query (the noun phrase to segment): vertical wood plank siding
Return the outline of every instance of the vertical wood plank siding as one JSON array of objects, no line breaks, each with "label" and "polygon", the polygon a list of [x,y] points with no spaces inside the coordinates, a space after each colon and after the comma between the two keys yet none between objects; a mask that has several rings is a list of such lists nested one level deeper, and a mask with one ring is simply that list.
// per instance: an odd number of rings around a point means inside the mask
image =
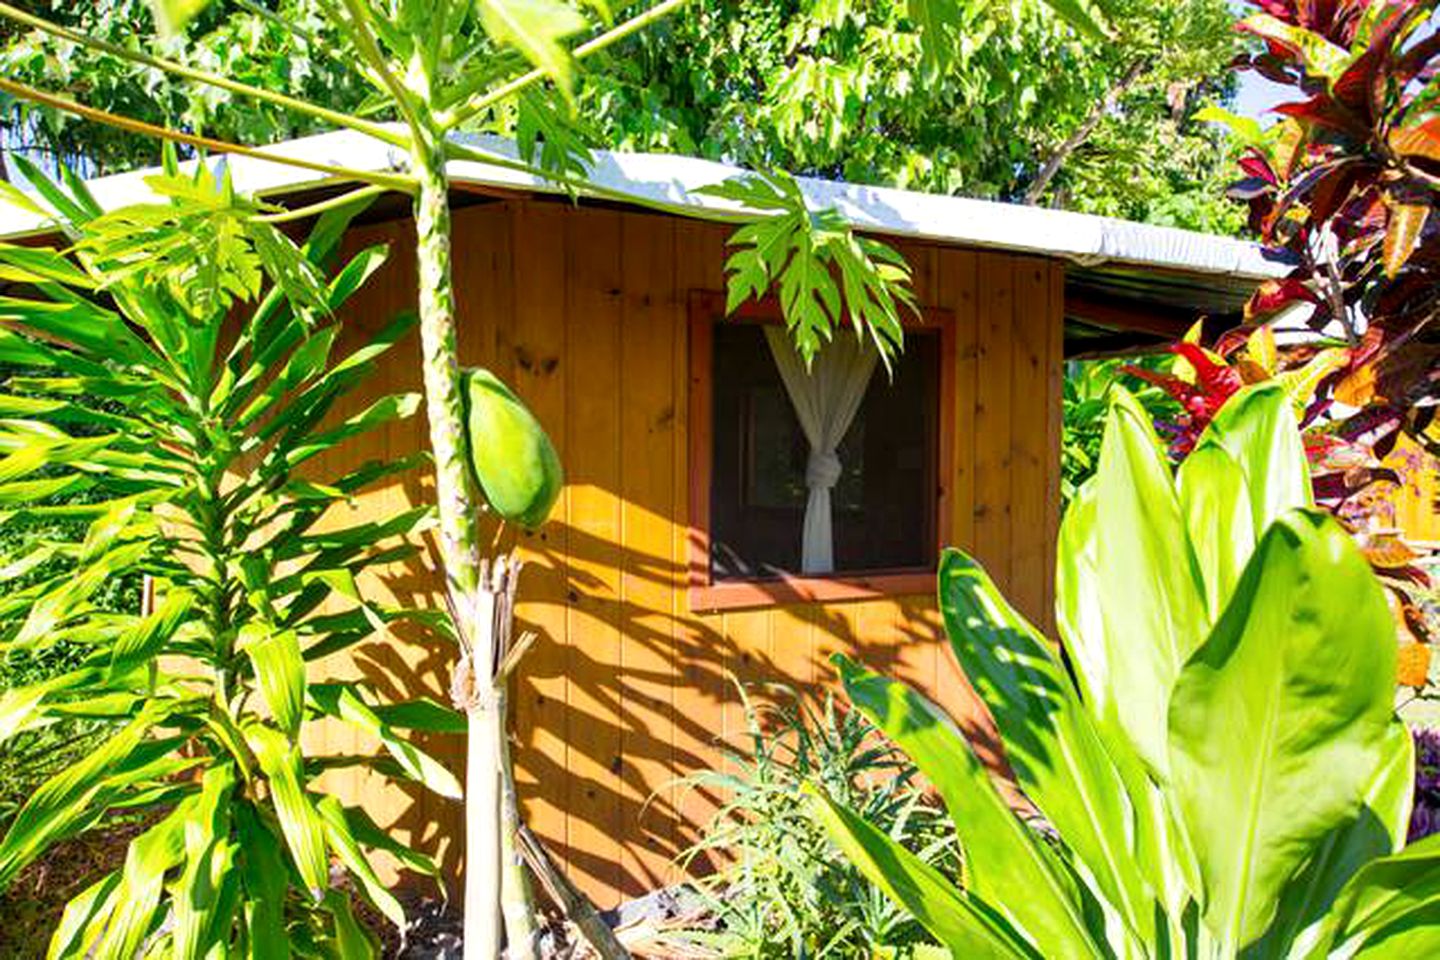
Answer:
[{"label": "vertical wood plank siding", "polygon": [[[463,363],[490,365],[530,403],[562,451],[568,485],[551,523],[536,535],[505,534],[526,557],[518,619],[539,636],[515,691],[518,778],[529,820],[576,880],[604,907],[678,879],[676,860],[720,798],[676,785],[677,778],[720,764],[719,742],[742,743],[745,718],[730,679],[777,681],[813,691],[829,683],[828,655],[839,650],[923,685],[963,723],[984,730],[985,720],[945,646],[933,597],[921,596],[691,615],[686,594],[689,431],[706,427],[688,422],[687,298],[691,290],[722,290],[726,228],[656,216],[543,201],[504,201],[460,209],[454,217]],[[923,304],[947,311],[955,325],[952,465],[944,480],[952,505],[949,541],[977,553],[1027,614],[1048,625],[1056,527],[1062,266],[1046,259],[904,244]],[[463,823],[458,805],[346,773],[326,784],[345,799],[362,801],[380,824],[399,827],[441,854],[448,872],[459,871]],[[357,229],[346,241],[350,252],[381,242],[391,245],[391,261],[347,309],[344,347],[354,348],[413,303],[410,225],[395,221]],[[338,666],[394,695],[443,697],[452,650],[403,634],[393,642],[371,641]],[[433,550],[370,584],[404,605],[436,603]],[[358,498],[355,510],[379,517],[431,499],[432,480],[418,476]],[[413,452],[424,441],[420,423],[414,420],[368,436],[345,455],[355,461]],[[374,391],[419,390],[417,347],[409,341],[382,365]],[[374,746],[324,727],[315,746],[348,752]],[[436,737],[431,746],[458,771],[461,744]]]}]

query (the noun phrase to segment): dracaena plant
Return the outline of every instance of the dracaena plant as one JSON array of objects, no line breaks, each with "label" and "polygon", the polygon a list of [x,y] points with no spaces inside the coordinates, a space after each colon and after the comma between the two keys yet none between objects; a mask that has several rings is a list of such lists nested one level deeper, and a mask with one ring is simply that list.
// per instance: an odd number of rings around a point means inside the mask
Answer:
[{"label": "dracaena plant", "polygon": [[851,700],[906,752],[940,792],[953,818],[965,865],[964,887],[952,885],[856,815],[820,794],[814,809],[852,859],[958,956],[1076,958],[1127,957],[1290,958],[1423,956],[1440,948],[1440,841],[1404,847],[1415,765],[1410,735],[1393,714],[1396,638],[1382,590],[1350,537],[1327,515],[1312,509],[1304,450],[1289,398],[1278,384],[1240,390],[1218,414],[1183,465],[1174,473],[1143,410],[1122,392],[1110,412],[1098,474],[1071,506],[1060,536],[1057,613],[1066,659],[1008,604],[979,565],[959,551],[947,551],[939,573],[939,597],[954,653],[995,720],[1016,785],[1054,831],[1049,840],[1021,822],[964,733],[918,692],[842,658],[839,671]]},{"label": "dracaena plant", "polygon": [[[0,564],[8,578],[28,570],[41,575],[0,597],[0,648],[30,653],[61,643],[78,652],[73,670],[0,696],[0,734],[7,736],[69,717],[91,718],[109,731],[93,752],[38,787],[0,840],[0,889],[61,839],[139,817],[144,829],[129,845],[123,866],[104,874],[68,905],[50,946],[50,957],[367,956],[375,952],[353,913],[351,889],[401,927],[404,913],[379,879],[371,855],[381,849],[410,868],[436,876],[435,864],[384,834],[361,810],[339,804],[316,780],[328,769],[359,764],[457,798],[460,784],[443,766],[397,734],[397,729],[464,730],[458,714],[431,701],[383,702],[360,682],[324,680],[327,658],[358,643],[386,637],[387,624],[402,617],[440,628],[425,612],[394,610],[363,600],[357,586],[378,565],[405,560],[416,548],[411,536],[430,521],[425,507],[378,522],[346,522],[350,498],[415,466],[417,461],[369,462],[343,474],[322,466],[354,437],[417,411],[417,396],[384,396],[346,417],[336,413],[413,321],[402,316],[352,353],[337,355],[337,310],[384,260],[384,248],[370,248],[326,273],[352,206],[321,217],[301,249],[268,219],[276,212],[237,195],[202,165],[193,176],[169,171],[151,180],[165,201],[103,213],[79,182],[58,186],[29,171],[42,196],[33,201],[66,229],[67,248],[0,246],[0,275],[12,288],[0,301],[0,362],[40,372],[9,377],[0,388],[0,524],[57,516],[85,522],[83,536],[35,542]],[[376,755],[313,754],[302,742],[306,729],[327,717],[363,732]],[[154,601],[138,612],[116,612],[92,601],[107,581],[146,578]],[[350,874],[348,887],[332,881],[332,863]],[[84,502],[56,505],[56,498],[79,491]]]},{"label": "dracaena plant", "polygon": [[1264,132],[1252,121],[1229,119],[1248,147],[1240,162],[1246,177],[1230,193],[1249,204],[1250,225],[1267,245],[1287,255],[1296,265],[1289,276],[1262,284],[1246,307],[1249,320],[1263,322],[1285,311],[1305,311],[1314,329],[1347,338],[1351,362],[1322,385],[1320,396],[1367,408],[1369,431],[1383,458],[1402,429],[1431,447],[1437,360],[1433,323],[1439,303],[1435,295],[1440,256],[1440,220],[1433,214],[1440,176],[1440,122],[1434,78],[1440,59],[1440,36],[1424,28],[1437,6],[1435,0],[1250,0],[1257,12],[1241,21],[1238,29],[1258,40],[1261,50],[1236,62],[1293,91],[1293,99],[1273,108],[1282,120]]}]

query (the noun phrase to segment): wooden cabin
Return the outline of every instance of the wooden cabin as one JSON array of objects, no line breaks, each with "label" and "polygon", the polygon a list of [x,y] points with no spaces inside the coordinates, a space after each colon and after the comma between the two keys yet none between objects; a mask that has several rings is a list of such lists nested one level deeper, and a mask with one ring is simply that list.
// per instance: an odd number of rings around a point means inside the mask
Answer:
[{"label": "wooden cabin", "polygon": [[[727,227],[623,201],[624,195],[703,210],[719,202],[692,192],[740,171],[686,158],[601,154],[595,172],[609,199],[571,199],[500,168],[455,165],[455,262],[463,363],[491,367],[526,399],[551,433],[565,465],[568,484],[548,526],[516,541],[526,561],[518,619],[538,636],[514,694],[517,771],[527,819],[571,877],[603,907],[676,881],[677,862],[718,799],[679,780],[722,764],[721,744],[738,741],[745,722],[733,680],[815,690],[831,682],[827,657],[839,650],[919,684],[966,725],[985,723],[944,643],[932,590],[937,551],[952,544],[978,555],[1019,608],[1044,626],[1052,622],[1053,552],[1058,524],[1062,362],[1066,356],[1124,350],[1178,336],[1200,314],[1232,319],[1256,281],[1277,272],[1249,244],[1068,213],[804,180],[813,204],[838,207],[855,225],[895,244],[912,267],[920,310],[892,378],[877,368],[858,389],[829,487],[829,565],[810,563],[814,457],[765,330],[780,319],[773,303],[750,304],[728,319],[724,310]],[[401,197],[379,202],[345,240],[350,250],[387,243],[391,259],[346,310],[345,338],[359,344],[416,301],[412,222]],[[448,870],[460,869],[462,813],[456,804],[353,774],[332,774],[331,788],[441,854]],[[364,646],[342,668],[393,696],[445,696],[453,650],[401,635]],[[294,169],[241,159],[232,164],[238,187],[299,204],[331,188]],[[380,168],[390,162],[384,147],[337,133],[281,147],[312,158]],[[420,475],[358,498],[355,511],[383,518],[431,497],[431,480]],[[437,578],[429,559],[369,585],[404,603],[434,604]],[[399,457],[425,444],[419,417],[350,447],[346,458]],[[419,348],[413,340],[387,357],[373,392],[420,390]],[[138,180],[128,175],[95,183],[102,201],[132,199]],[[335,730],[330,746],[365,750],[352,732]],[[464,744],[432,743],[458,770]]]}]

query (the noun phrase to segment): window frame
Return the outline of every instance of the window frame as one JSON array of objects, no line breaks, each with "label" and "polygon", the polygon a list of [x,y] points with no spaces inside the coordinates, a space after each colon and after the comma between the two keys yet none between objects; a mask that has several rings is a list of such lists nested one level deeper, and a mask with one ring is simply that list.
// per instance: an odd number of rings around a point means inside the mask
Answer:
[{"label": "window frame", "polygon": [[[709,290],[690,290],[688,300],[689,363],[688,432],[689,509],[688,518],[688,604],[692,613],[710,613],[802,603],[842,602],[934,594],[936,567],[878,570],[824,575],[714,581],[711,570],[711,486],[713,478],[713,330],[716,320],[736,320],[769,324],[784,323],[780,307],[774,297],[745,303],[727,316],[725,294]],[[953,313],[945,309],[922,307],[918,318],[908,314],[903,321],[904,328],[938,333],[938,430],[936,457],[935,526],[937,558],[948,540],[952,525],[951,481],[953,477],[956,415],[955,325]]]}]

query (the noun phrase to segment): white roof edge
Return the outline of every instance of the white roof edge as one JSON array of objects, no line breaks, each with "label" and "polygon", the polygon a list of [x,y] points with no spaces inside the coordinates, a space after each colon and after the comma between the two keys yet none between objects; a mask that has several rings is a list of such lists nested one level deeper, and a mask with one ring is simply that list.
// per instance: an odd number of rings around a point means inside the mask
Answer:
[{"label": "white roof edge", "polygon": [[[1246,241],[1066,211],[800,177],[798,183],[814,208],[836,207],[855,228],[883,235],[1062,257],[1088,267],[1103,264],[1129,265],[1256,281],[1287,274],[1289,267],[1266,256],[1259,245]],[[602,190],[682,208],[731,212],[737,209],[729,202],[695,192],[746,171],[726,164],[686,156],[596,151],[590,179]],[[395,170],[404,164],[401,150],[355,131],[341,131],[305,137],[264,149],[276,155],[365,171]],[[237,190],[273,197],[333,181],[323,174],[252,157],[227,156]],[[542,178],[479,161],[451,161],[448,170],[455,184],[559,194],[563,189]],[[143,170],[93,179],[87,185],[106,209],[155,199],[144,178],[155,171]],[[46,231],[45,221],[20,209],[0,205],[0,238],[14,238]],[[515,157],[514,144],[497,136],[465,139],[486,152]]]}]

